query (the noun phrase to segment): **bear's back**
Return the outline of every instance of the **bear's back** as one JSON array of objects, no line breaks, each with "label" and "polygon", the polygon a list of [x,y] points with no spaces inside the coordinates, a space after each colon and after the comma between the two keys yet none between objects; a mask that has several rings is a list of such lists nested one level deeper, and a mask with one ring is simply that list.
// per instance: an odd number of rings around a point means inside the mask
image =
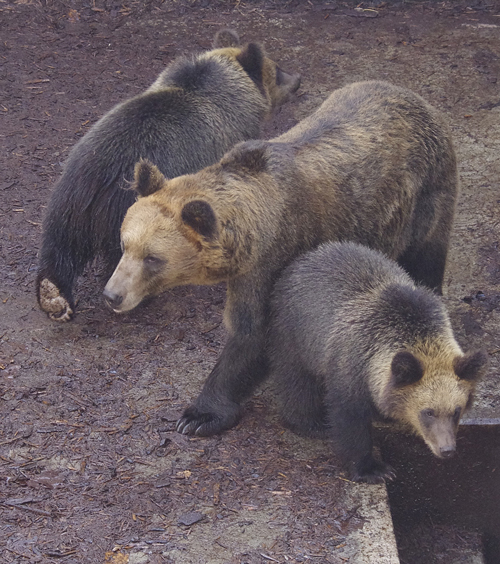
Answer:
[{"label": "bear's back", "polygon": [[355,361],[362,364],[374,353],[394,348],[423,337],[441,332],[444,328],[448,331],[449,322],[443,306],[438,298],[426,289],[417,287],[407,274],[394,262],[376,251],[355,243],[336,243],[325,243],[317,249],[300,257],[286,269],[275,287],[273,298],[273,333],[294,343],[301,348],[301,353],[306,363],[319,371],[335,357],[338,368],[351,365]]},{"label": "bear's back", "polygon": [[362,134],[364,136],[378,134],[385,131],[390,131],[392,135],[406,137],[409,126],[415,132],[419,131],[425,136],[437,134],[447,137],[449,133],[448,127],[440,114],[421,97],[410,90],[382,81],[365,81],[350,84],[334,91],[330,95],[315,112],[301,121],[291,129],[275,139],[273,141],[304,144],[310,142],[331,130],[337,136]]}]

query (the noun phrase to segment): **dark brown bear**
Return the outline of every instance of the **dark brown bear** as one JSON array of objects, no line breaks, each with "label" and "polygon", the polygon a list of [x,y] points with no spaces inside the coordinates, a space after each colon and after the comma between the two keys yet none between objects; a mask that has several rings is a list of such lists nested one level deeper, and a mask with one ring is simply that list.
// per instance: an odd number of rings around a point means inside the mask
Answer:
[{"label": "dark brown bear", "polygon": [[271,291],[282,270],[298,255],[330,240],[352,240],[380,250],[400,263],[415,279],[440,292],[457,194],[457,176],[455,155],[447,126],[438,113],[416,94],[381,81],[356,83],[334,92],[315,113],[275,140],[240,143],[218,163],[194,174],[166,180],[157,168],[144,162],[136,167],[135,187],[141,197],[127,212],[121,231],[124,255],[105,289],[105,297],[116,312],[129,311],[147,296],[181,284],[211,284],[227,280],[225,321],[229,334],[227,344],[195,404],[186,410],[178,425],[179,432],[209,436],[235,425],[241,415],[241,403],[267,374],[268,364],[264,348]]},{"label": "dark brown bear", "polygon": [[471,403],[475,385],[484,370],[488,356],[482,351],[465,355],[454,338],[448,314],[440,298],[425,288],[417,286],[398,265],[378,252],[354,243],[327,243],[300,257],[286,269],[274,288],[268,350],[271,367],[280,400],[282,416],[287,426],[299,434],[330,439],[341,461],[348,469],[353,480],[375,483],[395,477],[392,468],[372,455],[371,419],[376,414],[405,424],[423,439],[437,458],[446,458],[454,454],[459,420]]},{"label": "dark brown bear", "polygon": [[121,257],[119,229],[126,211],[135,201],[135,192],[123,189],[132,177],[135,163],[141,158],[147,158],[156,164],[168,178],[198,170],[217,161],[231,147],[239,141],[259,137],[261,123],[274,107],[280,104],[299,87],[300,78],[283,73],[265,54],[261,47],[253,43],[240,47],[235,33],[225,29],[216,36],[214,50],[187,58],[177,59],[165,69],[151,87],[143,93],[118,105],[97,122],[72,150],[50,199],[44,222],[37,290],[39,306],[55,321],[68,321],[74,313],[73,285],[87,263],[100,254],[113,269]]}]

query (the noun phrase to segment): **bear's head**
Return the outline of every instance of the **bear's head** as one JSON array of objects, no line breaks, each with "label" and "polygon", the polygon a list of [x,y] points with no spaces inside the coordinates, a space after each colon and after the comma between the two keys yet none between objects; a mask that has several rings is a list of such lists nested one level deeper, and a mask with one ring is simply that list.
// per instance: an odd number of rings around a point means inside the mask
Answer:
[{"label": "bear's head", "polygon": [[301,79],[300,74],[289,74],[284,71],[271,59],[267,56],[262,46],[257,43],[251,43],[241,46],[238,35],[233,30],[223,29],[216,34],[214,41],[214,51],[209,52],[209,56],[216,54],[229,58],[240,64],[262,93],[269,101],[271,108],[276,108],[286,102],[292,93],[296,92],[300,85]]},{"label": "bear's head", "polygon": [[[227,29],[223,29],[216,34],[212,50],[196,56],[194,60],[195,64],[186,64],[186,59],[180,58],[172,62],[160,75],[147,91],[154,91],[161,90],[167,85],[176,85],[187,91],[197,91],[204,82],[206,77],[213,77],[213,64],[217,62],[225,68],[230,73],[226,77],[232,76],[234,81],[232,85],[236,88],[246,88],[246,95],[253,91],[255,97],[255,101],[265,106],[268,113],[273,109],[278,107],[288,100],[293,93],[300,87],[301,78],[299,74],[290,74],[285,72],[271,59],[267,56],[263,47],[258,43],[251,42],[241,46],[237,32]],[[217,93],[230,99],[239,96],[232,90],[226,91],[215,81]],[[249,87],[253,83],[255,88]]]},{"label": "bear's head", "polygon": [[205,192],[197,188],[203,181],[203,171],[195,175],[185,175],[168,181],[156,167],[147,161],[136,163],[134,187],[140,197],[128,210],[121,228],[122,257],[104,291],[105,300],[115,312],[124,312],[133,309],[147,296],[159,294],[167,289],[180,285],[193,285],[212,284],[225,280],[231,275],[237,253],[231,253],[234,233],[228,221],[222,222]]},{"label": "bear's head", "polygon": [[476,383],[483,374],[487,364],[487,353],[483,351],[457,355],[455,350],[452,354],[443,354],[443,349],[429,344],[417,350],[411,351],[404,350],[397,353],[392,359],[390,370],[391,374],[386,391],[386,414],[399,421],[408,424],[416,434],[421,436],[435,456],[446,459],[456,452],[456,435],[461,417],[471,404]]}]

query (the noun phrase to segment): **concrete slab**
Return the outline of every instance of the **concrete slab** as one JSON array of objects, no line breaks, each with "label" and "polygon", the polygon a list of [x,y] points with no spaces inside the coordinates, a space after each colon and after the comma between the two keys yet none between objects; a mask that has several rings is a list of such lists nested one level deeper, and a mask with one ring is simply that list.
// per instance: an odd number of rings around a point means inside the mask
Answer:
[{"label": "concrete slab", "polygon": [[352,533],[346,539],[345,556],[351,564],[400,564],[388,500],[387,491],[385,485],[376,486],[358,485],[349,490],[346,502],[347,507],[360,505],[359,511],[365,520],[363,527],[359,530]]}]

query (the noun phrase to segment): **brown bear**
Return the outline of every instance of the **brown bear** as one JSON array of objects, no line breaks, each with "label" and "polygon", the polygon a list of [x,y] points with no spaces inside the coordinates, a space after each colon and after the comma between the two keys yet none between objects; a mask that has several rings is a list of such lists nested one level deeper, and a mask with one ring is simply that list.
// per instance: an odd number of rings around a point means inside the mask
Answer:
[{"label": "brown bear", "polygon": [[280,402],[280,410],[287,426],[299,434],[330,439],[341,461],[349,470],[352,480],[376,483],[395,477],[391,466],[373,458],[371,425],[374,414],[406,424],[427,443],[434,455],[441,458],[451,457],[456,449],[456,434],[461,416],[471,403],[475,384],[485,369],[487,354],[481,351],[464,355],[453,334],[449,318],[441,299],[429,290],[416,286],[402,268],[379,252],[357,243],[324,243],[317,249],[301,256],[284,271],[274,288],[269,326],[268,355]]},{"label": "brown bear", "polygon": [[317,111],[283,135],[269,141],[247,141],[236,146],[217,163],[196,173],[168,180],[153,165],[143,162],[136,167],[135,188],[141,197],[127,212],[121,231],[123,255],[103,294],[116,313],[135,308],[143,298],[177,285],[227,283],[225,322],[229,334],[227,343],[195,404],[187,409],[177,426],[183,434],[211,435],[235,425],[241,414],[240,404],[266,375],[269,368],[264,349],[271,290],[282,270],[298,255],[330,240],[351,240],[376,248],[395,259],[417,280],[439,292],[442,284],[458,186],[455,154],[449,132],[441,116],[417,94],[384,82],[374,81],[352,84],[333,92]]},{"label": "brown bear", "polygon": [[196,171],[219,160],[227,150],[238,142],[259,137],[261,122],[299,86],[300,76],[285,73],[265,55],[263,48],[253,42],[241,47],[235,31],[223,30],[216,35],[213,51],[177,59],[169,65],[146,91],[116,106],[95,124],[72,150],[51,196],[44,222],[37,287],[38,304],[53,320],[68,321],[74,313],[73,285],[87,263],[100,254],[113,270],[121,257],[119,230],[126,211],[135,201],[135,192],[123,189],[132,178],[135,163],[141,158],[147,158],[156,164],[163,173],[171,177]]}]

